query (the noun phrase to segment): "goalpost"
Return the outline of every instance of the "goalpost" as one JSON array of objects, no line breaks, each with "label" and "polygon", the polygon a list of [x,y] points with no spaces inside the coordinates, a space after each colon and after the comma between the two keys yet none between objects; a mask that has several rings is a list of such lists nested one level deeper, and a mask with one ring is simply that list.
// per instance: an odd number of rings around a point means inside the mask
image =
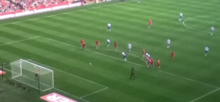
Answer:
[{"label": "goalpost", "polygon": [[11,69],[11,71],[12,79],[19,82],[27,85],[41,91],[46,91],[51,89],[54,88],[54,75],[53,70],[47,68],[40,65],[34,63],[27,60],[21,59],[18,60],[10,63]]}]

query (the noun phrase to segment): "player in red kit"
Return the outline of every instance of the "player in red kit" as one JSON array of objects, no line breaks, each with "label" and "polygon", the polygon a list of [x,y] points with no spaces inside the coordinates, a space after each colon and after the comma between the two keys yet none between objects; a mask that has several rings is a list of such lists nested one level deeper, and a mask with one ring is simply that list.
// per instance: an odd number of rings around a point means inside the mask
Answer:
[{"label": "player in red kit", "polygon": [[118,45],[119,44],[115,41],[114,43],[115,47],[115,51],[117,51]]},{"label": "player in red kit", "polygon": [[151,58],[147,57],[147,61],[148,63],[147,67],[150,67],[151,65]]},{"label": "player in red kit", "polygon": [[172,60],[174,60],[175,52],[173,52],[175,51],[171,52],[171,56]]},{"label": "player in red kit", "polygon": [[96,42],[96,49],[98,49],[100,42],[98,39]]},{"label": "player in red kit", "polygon": [[82,48],[84,49],[86,46],[86,44],[83,38],[81,41]]},{"label": "player in red kit", "polygon": [[159,59],[157,59],[158,69],[160,69],[160,64],[161,64]]},{"label": "player in red kit", "polygon": [[84,43],[84,39],[81,39],[81,44],[83,44]]},{"label": "player in red kit", "polygon": [[145,56],[146,53],[144,48],[142,51],[143,57],[143,59],[146,55]]},{"label": "player in red kit", "polygon": [[149,28],[151,28],[152,24],[152,20],[150,18],[149,23],[148,29]]},{"label": "player in red kit", "polygon": [[151,65],[154,69],[154,61],[152,57],[151,60]]}]

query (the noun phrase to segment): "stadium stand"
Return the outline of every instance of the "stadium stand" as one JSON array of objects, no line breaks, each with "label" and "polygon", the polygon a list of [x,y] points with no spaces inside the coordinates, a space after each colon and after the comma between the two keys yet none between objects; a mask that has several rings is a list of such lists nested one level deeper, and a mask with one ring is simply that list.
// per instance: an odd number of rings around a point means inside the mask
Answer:
[{"label": "stadium stand", "polygon": [[0,0],[0,14],[9,14],[17,12],[30,11],[28,10],[40,9],[50,7],[64,5],[71,4],[79,1],[77,0],[78,1],[72,0]]}]

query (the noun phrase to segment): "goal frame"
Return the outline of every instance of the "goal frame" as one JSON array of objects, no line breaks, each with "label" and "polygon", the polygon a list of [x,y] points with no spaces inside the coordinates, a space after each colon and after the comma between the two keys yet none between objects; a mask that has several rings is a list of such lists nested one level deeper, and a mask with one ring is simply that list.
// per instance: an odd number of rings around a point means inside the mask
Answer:
[{"label": "goal frame", "polygon": [[[36,68],[37,67],[41,69],[47,70],[51,72],[52,74],[51,73],[52,77],[51,75],[52,83],[52,84],[51,88],[46,89],[42,90],[40,88],[40,84],[45,84],[41,82],[40,81],[40,80],[36,80],[38,81],[38,87],[34,87],[31,85],[27,83],[21,82],[23,81],[17,81],[19,82],[29,86],[36,89],[40,91],[44,91],[42,92],[53,89],[54,87],[54,71],[41,65],[37,64],[27,60],[21,59],[15,61],[19,61],[20,74],[15,76],[12,76],[12,79],[15,79],[17,77],[22,76],[23,63],[26,62],[24,63],[28,63],[32,65]],[[38,79],[39,79],[40,75],[39,74]],[[17,72],[13,72],[11,73],[15,73]],[[28,78],[27,76],[26,78]],[[29,79],[31,79],[30,77]]]}]

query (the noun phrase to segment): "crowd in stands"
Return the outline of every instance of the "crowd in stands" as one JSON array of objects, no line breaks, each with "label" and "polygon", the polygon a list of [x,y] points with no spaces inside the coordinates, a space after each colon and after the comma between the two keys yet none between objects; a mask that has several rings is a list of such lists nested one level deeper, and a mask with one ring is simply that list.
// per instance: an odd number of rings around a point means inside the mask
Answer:
[{"label": "crowd in stands", "polygon": [[32,10],[36,9],[49,7],[58,5],[63,4],[74,3],[74,0],[0,0],[0,14],[3,13],[10,12],[25,11]]}]

